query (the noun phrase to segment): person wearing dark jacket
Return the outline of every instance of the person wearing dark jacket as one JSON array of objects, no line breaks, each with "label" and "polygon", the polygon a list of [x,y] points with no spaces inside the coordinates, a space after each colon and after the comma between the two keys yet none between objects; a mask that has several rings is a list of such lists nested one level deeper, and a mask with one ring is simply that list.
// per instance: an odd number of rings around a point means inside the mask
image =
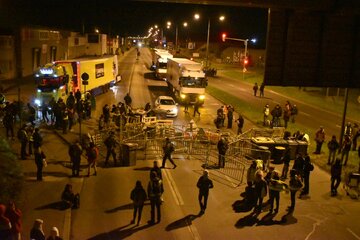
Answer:
[{"label": "person wearing dark jacket", "polygon": [[43,169],[44,165],[46,162],[46,156],[40,147],[36,148],[35,147],[34,153],[35,157],[35,161],[37,168],[37,179],[38,181],[42,181],[43,179]]},{"label": "person wearing dark jacket", "polygon": [[40,133],[40,129],[39,128],[35,128],[33,135],[33,144],[34,148],[41,147],[43,140],[43,139]]},{"label": "person wearing dark jacket", "polygon": [[70,184],[66,184],[61,196],[61,200],[65,202],[66,206],[66,207],[70,207],[75,209],[80,207],[80,197],[79,193],[75,194],[74,193],[72,189],[72,185]]},{"label": "person wearing dark jacket", "polygon": [[284,156],[282,158],[283,163],[283,167],[282,172],[281,179],[287,179],[287,176],[289,168],[291,158],[290,153],[290,148],[288,147],[285,151]]},{"label": "person wearing dark jacket", "polygon": [[228,105],[227,110],[228,108],[227,117],[228,121],[227,128],[231,129],[232,128],[233,116],[234,108],[230,105]]},{"label": "person wearing dark jacket", "polygon": [[[341,156],[341,161],[343,162],[343,166],[346,166],[347,164],[348,159],[350,150],[351,150],[351,146],[352,142],[350,137],[349,135],[345,135],[344,141],[342,145],[341,152],[342,153]],[[344,162],[344,158],[345,156],[345,160]]]},{"label": "person wearing dark jacket", "polygon": [[0,239],[3,240],[10,240],[11,234],[11,229],[12,227],[11,222],[5,214],[6,212],[6,206],[2,204],[0,204]]},{"label": "person wearing dark jacket", "polygon": [[169,161],[173,164],[173,168],[174,170],[177,166],[174,162],[171,155],[175,150],[174,144],[172,143],[168,137],[165,139],[165,143],[163,147],[163,152],[164,154],[161,168],[165,168],[166,160],[169,159]]},{"label": "person wearing dark jacket", "polygon": [[70,160],[72,164],[72,176],[74,177],[78,177],[80,172],[81,155],[82,155],[83,150],[79,142],[80,141],[77,141],[69,147],[69,151],[68,153],[70,157]]},{"label": "person wearing dark jacket", "polygon": [[342,170],[341,159],[337,158],[334,164],[332,165],[331,170],[331,196],[336,196],[337,194],[337,190],[341,182],[341,176]]},{"label": "person wearing dark jacket", "polygon": [[337,140],[336,141],[336,137],[337,136],[333,135],[331,141],[329,141],[327,145],[329,150],[329,155],[327,165],[332,165],[335,160],[336,153],[340,146]]},{"label": "person wearing dark jacket", "polygon": [[150,176],[151,178],[151,173],[154,172],[156,172],[157,176],[161,179],[162,179],[162,174],[161,169],[158,165],[158,163],[159,162],[155,161],[153,162],[153,166],[150,170]]},{"label": "person wearing dark jacket", "polygon": [[157,222],[158,224],[161,220],[161,211],[162,195],[164,191],[162,180],[159,178],[155,172],[152,172],[151,175],[147,190],[148,196],[150,200],[151,208],[151,220],[147,222],[151,225],[155,224],[155,208],[157,212]]},{"label": "person wearing dark jacket", "polygon": [[238,127],[237,132],[238,136],[240,134],[242,134],[242,130],[244,125],[244,119],[242,115],[239,115],[239,117],[236,121]]},{"label": "person wearing dark jacket", "polygon": [[134,224],[136,219],[137,211],[138,213],[137,227],[140,223],[142,214],[142,210],[144,205],[145,200],[146,202],[147,196],[146,192],[144,189],[141,183],[142,182],[138,180],[136,183],[135,188],[131,191],[130,198],[133,202],[134,209],[133,214],[133,218],[131,222],[131,224]]},{"label": "person wearing dark jacket", "polygon": [[210,188],[213,188],[213,181],[208,178],[209,172],[206,170],[204,170],[203,175],[198,179],[197,186],[199,188],[199,192],[198,199],[200,206],[200,215],[204,214],[207,206],[207,203],[209,191]]},{"label": "person wearing dark jacket", "polygon": [[262,208],[263,199],[267,194],[267,183],[265,179],[264,178],[263,172],[262,170],[258,170],[255,174],[254,188],[255,190],[256,200],[255,207],[255,211],[260,212],[261,212]]},{"label": "person wearing dark jacket", "polygon": [[22,160],[26,160],[27,152],[26,154],[26,149],[28,142],[28,136],[26,124],[23,124],[23,125],[20,130],[19,128],[18,134],[18,138],[21,144],[21,158]]},{"label": "person wearing dark jacket", "polygon": [[301,181],[301,176],[298,174],[296,170],[292,169],[291,171],[290,169],[290,176],[289,187],[291,199],[291,204],[288,208],[288,209],[289,212],[293,212],[295,208],[296,198],[296,192],[300,190],[303,186],[302,179]]},{"label": "person wearing dark jacket", "polygon": [[225,166],[225,155],[228,148],[227,140],[226,139],[222,137],[218,142],[217,146],[218,152],[218,167],[220,168],[224,168]]},{"label": "person wearing dark jacket", "polygon": [[310,176],[310,172],[313,171],[314,167],[312,163],[311,162],[310,157],[307,153],[306,156],[304,158],[303,175],[302,175],[304,183],[304,187],[303,190],[300,195],[300,198],[305,195],[308,195],[309,193],[309,184],[310,184],[309,180]]},{"label": "person wearing dark jacket", "polygon": [[33,240],[45,240],[45,235],[42,227],[43,225],[43,220],[41,219],[36,219],[30,232],[30,239]]},{"label": "person wearing dark jacket", "polygon": [[118,142],[115,138],[115,133],[112,131],[108,137],[104,142],[107,149],[107,152],[105,160],[105,166],[109,165],[108,164],[108,161],[110,157],[110,155],[112,155],[115,167],[117,164],[116,151],[116,146],[120,144]]}]

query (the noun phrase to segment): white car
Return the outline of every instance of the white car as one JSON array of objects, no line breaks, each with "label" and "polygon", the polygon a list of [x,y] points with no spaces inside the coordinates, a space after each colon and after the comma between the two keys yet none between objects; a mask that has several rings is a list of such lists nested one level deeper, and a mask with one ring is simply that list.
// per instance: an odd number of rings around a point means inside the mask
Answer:
[{"label": "white car", "polygon": [[159,114],[165,114],[167,118],[168,117],[176,117],[178,113],[178,105],[172,97],[168,96],[160,96],[156,99],[155,104],[155,112]]}]

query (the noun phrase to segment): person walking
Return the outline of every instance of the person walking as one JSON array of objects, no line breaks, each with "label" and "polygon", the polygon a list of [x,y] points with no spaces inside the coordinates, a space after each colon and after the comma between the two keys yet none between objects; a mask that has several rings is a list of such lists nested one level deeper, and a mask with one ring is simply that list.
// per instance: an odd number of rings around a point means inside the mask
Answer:
[{"label": "person walking", "polygon": [[155,224],[155,209],[157,213],[157,222],[158,224],[161,220],[161,211],[162,195],[164,191],[162,180],[159,178],[155,172],[152,172],[151,175],[147,190],[149,199],[150,199],[151,211],[151,218],[152,219],[147,222],[151,225]]},{"label": "person walking", "polygon": [[204,170],[203,173],[203,175],[198,179],[197,183],[197,187],[199,190],[198,199],[200,207],[200,211],[199,215],[200,215],[204,214],[207,207],[207,202],[209,193],[209,189],[213,188],[213,183],[211,179],[209,179],[209,174],[208,170]]},{"label": "person walking", "polygon": [[200,108],[200,103],[198,99],[196,99],[196,102],[194,104],[194,110],[193,117],[197,116],[195,115],[198,114],[200,118],[199,106]]},{"label": "person walking", "polygon": [[223,137],[221,137],[217,144],[218,154],[218,167],[220,168],[224,168],[225,166],[225,156],[226,152],[228,149],[228,145],[227,140]]},{"label": "person walking", "polygon": [[300,199],[303,195],[304,196],[309,194],[309,190],[310,186],[309,187],[310,181],[310,174],[314,169],[314,167],[312,163],[311,162],[310,157],[307,153],[304,158],[303,175],[302,175],[304,183],[304,187],[300,195]]},{"label": "person walking", "polygon": [[11,240],[11,230],[12,226],[10,220],[6,217],[5,212],[6,214],[6,206],[2,204],[0,204],[0,239],[9,240]]},{"label": "person walking", "polygon": [[105,166],[108,166],[108,162],[110,155],[112,155],[114,163],[114,166],[118,165],[117,164],[116,154],[115,149],[116,151],[116,146],[120,144],[118,142],[115,138],[115,132],[111,131],[109,136],[105,139],[104,143],[107,149],[107,152],[105,160]]},{"label": "person walking", "polygon": [[321,127],[319,128],[315,135],[316,147],[316,152],[315,150],[314,154],[321,154],[321,148],[323,143],[324,143],[326,135],[325,136],[325,131],[323,126],[319,126]]},{"label": "person walking", "polygon": [[9,202],[6,208],[5,217],[7,217],[9,220],[11,224],[10,235],[11,233],[11,240],[21,240],[22,222],[22,213],[20,209],[18,209],[13,201],[9,201]]},{"label": "person walking", "polygon": [[264,178],[264,174],[262,170],[257,170],[255,174],[255,176],[254,187],[256,196],[255,209],[253,209],[257,212],[261,212],[262,208],[263,199],[267,194],[267,183]]},{"label": "person walking", "polygon": [[[345,135],[343,145],[342,143],[341,154],[341,161],[343,162],[343,166],[346,166],[347,164],[348,159],[350,150],[351,150],[351,146],[352,142],[350,137],[349,135]],[[345,160],[344,162],[344,158],[345,156]]]},{"label": "person walking", "polygon": [[158,161],[154,161],[153,164],[153,166],[150,170],[150,177],[152,172],[156,172],[158,178],[159,177],[161,179],[162,179],[162,175],[161,168],[159,168],[158,163]]},{"label": "person walking", "polygon": [[131,224],[134,224],[136,220],[136,216],[138,215],[137,226],[140,225],[143,207],[144,205],[145,200],[146,202],[147,196],[146,192],[144,189],[141,183],[142,182],[138,180],[136,183],[135,188],[131,191],[130,198],[133,202],[133,208],[134,206],[133,213],[133,218],[131,222]]},{"label": "person walking", "polygon": [[169,161],[173,164],[173,168],[174,170],[177,166],[174,162],[172,158],[172,154],[175,150],[174,144],[172,143],[168,137],[165,139],[165,143],[163,147],[163,152],[164,156],[163,157],[162,164],[161,168],[165,168],[166,160],[169,159]]},{"label": "person walking", "polygon": [[46,160],[46,156],[42,150],[41,147],[36,147],[34,151],[35,159],[35,163],[37,167],[37,179],[38,181],[42,181],[43,179],[43,168],[47,165]]},{"label": "person walking", "polygon": [[303,186],[302,180],[300,175],[298,174],[296,170],[292,169],[291,171],[290,169],[290,176],[289,187],[291,200],[291,204],[288,208],[289,213],[290,212],[293,212],[295,208],[296,200],[296,194]]},{"label": "person walking", "polygon": [[255,83],[253,87],[254,96],[258,96],[257,95],[258,88],[259,88],[257,83]]},{"label": "person walking", "polygon": [[79,141],[76,141],[74,144],[70,145],[68,153],[69,153],[71,164],[72,162],[72,176],[75,177],[79,177],[80,170],[81,156],[83,151],[82,146],[81,146]]},{"label": "person walking", "polygon": [[259,89],[260,93],[260,97],[264,97],[264,92],[265,84],[266,83],[262,82]]},{"label": "person walking", "polygon": [[63,240],[59,235],[59,231],[57,227],[52,227],[51,231],[50,232],[50,236],[45,240]]},{"label": "person walking", "polygon": [[88,163],[88,172],[87,177],[91,176],[90,175],[90,169],[93,168],[94,170],[94,174],[96,177],[97,173],[97,159],[99,154],[99,150],[98,149],[93,142],[90,142],[90,146],[87,148],[86,152]]},{"label": "person walking", "polygon": [[327,165],[332,165],[334,163],[335,159],[336,153],[338,150],[340,146],[337,140],[336,141],[336,137],[337,136],[333,135],[331,141],[329,141],[327,145],[329,150],[329,155]]},{"label": "person walking", "polygon": [[331,168],[331,196],[336,196],[337,194],[337,190],[341,182],[342,166],[341,164],[342,160],[338,158],[337,158]]},{"label": "person walking", "polygon": [[30,232],[30,239],[33,240],[45,240],[45,235],[43,229],[43,225],[44,221],[41,219],[36,219],[34,222],[33,226]]},{"label": "person walking", "polygon": [[238,129],[237,130],[237,135],[242,134],[242,130],[244,125],[244,119],[242,115],[240,114],[239,113],[239,117],[236,121]]},{"label": "person walking", "polygon": [[187,113],[188,113],[189,103],[190,105],[189,99],[190,98],[186,97],[183,103],[184,103],[184,112]]}]

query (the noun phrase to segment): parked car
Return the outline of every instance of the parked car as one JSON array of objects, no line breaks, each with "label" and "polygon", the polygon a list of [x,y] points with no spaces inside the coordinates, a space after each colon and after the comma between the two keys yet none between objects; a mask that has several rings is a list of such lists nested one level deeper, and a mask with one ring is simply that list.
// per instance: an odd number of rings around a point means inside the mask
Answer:
[{"label": "parked car", "polygon": [[156,99],[155,103],[155,107],[154,111],[158,114],[165,114],[167,118],[168,117],[176,117],[178,113],[178,105],[172,97],[168,96],[160,96]]}]

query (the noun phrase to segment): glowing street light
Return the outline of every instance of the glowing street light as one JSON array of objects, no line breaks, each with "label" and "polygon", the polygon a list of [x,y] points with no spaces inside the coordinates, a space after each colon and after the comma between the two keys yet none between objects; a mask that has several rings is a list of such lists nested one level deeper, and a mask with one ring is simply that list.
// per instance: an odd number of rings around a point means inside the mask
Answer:
[{"label": "glowing street light", "polygon": [[[210,18],[208,18],[208,21],[207,36],[206,53],[206,58],[205,67],[208,67],[209,50],[209,45],[210,29]],[[200,19],[200,15],[199,14],[195,14],[194,16],[195,20],[196,20]],[[225,20],[225,16],[222,15],[219,17],[219,21],[223,21]]]}]

